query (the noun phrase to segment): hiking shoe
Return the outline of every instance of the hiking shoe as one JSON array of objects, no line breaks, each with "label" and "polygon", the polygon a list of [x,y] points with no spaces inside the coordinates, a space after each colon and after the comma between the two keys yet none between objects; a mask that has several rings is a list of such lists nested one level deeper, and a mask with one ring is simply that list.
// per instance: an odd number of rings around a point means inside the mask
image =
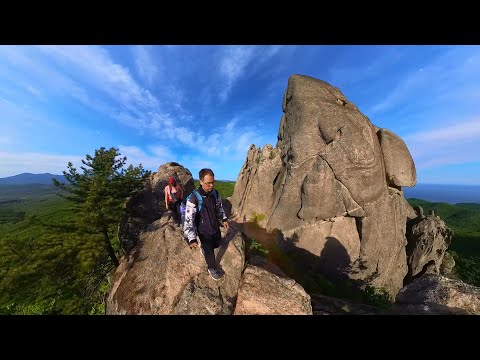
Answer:
[{"label": "hiking shoe", "polygon": [[208,267],[208,272],[212,278],[213,279],[216,281],[220,280],[221,278],[221,277],[217,272],[215,269],[209,268]]},{"label": "hiking shoe", "polygon": [[223,276],[225,273],[220,265],[216,265],[216,269],[215,269],[218,275]]}]

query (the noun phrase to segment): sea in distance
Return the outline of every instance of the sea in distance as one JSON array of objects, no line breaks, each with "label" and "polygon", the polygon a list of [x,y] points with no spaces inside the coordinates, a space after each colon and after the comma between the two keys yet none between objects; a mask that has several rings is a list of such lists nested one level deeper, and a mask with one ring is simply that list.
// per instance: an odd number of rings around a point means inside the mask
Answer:
[{"label": "sea in distance", "polygon": [[402,187],[406,199],[415,198],[425,200],[431,202],[443,202],[451,204],[462,203],[480,203],[480,185],[461,185],[427,184],[416,184],[414,188]]}]

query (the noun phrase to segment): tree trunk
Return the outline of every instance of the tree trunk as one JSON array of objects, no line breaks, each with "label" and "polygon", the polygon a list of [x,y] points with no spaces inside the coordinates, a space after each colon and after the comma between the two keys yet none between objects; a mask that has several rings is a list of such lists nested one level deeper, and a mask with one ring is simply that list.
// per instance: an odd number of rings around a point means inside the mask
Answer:
[{"label": "tree trunk", "polygon": [[103,231],[104,242],[106,247],[106,249],[112,262],[116,269],[119,265],[119,262],[116,256],[113,248],[110,241],[107,228],[106,230],[105,228]]}]

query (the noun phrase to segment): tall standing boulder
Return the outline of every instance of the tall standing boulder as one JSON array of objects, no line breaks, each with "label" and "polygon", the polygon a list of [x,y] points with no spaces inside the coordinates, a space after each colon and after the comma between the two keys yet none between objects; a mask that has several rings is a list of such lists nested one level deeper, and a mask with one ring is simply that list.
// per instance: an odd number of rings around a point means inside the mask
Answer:
[{"label": "tall standing boulder", "polygon": [[[249,218],[255,214],[260,215],[269,213],[272,204],[274,187],[278,176],[281,163],[280,154],[279,150],[274,148],[268,143],[263,149],[257,148],[253,145],[248,149],[247,158],[240,172],[235,185],[234,192],[231,198],[232,207],[236,204],[236,209],[235,213],[243,218],[243,214]],[[260,220],[261,226],[266,224]]]},{"label": "tall standing boulder", "polygon": [[[400,138],[388,130],[375,127],[367,117],[336,88],[325,82],[308,76],[293,75],[289,79],[282,106],[284,114],[280,122],[277,145],[269,151],[279,155],[268,160],[263,157],[263,168],[268,167],[268,176],[260,176],[259,171],[263,153],[251,147],[239,176],[232,199],[232,209],[235,214],[248,217],[254,212],[265,214],[265,227],[269,230],[277,229],[282,236],[280,241],[288,242],[311,253],[321,264],[333,267],[329,272],[346,271],[351,278],[388,291],[393,296],[402,286],[407,270],[405,247],[407,243],[405,235],[407,218],[415,218],[415,213],[404,198],[401,186],[413,186],[416,182],[415,166],[406,146]],[[343,249],[346,258],[341,265],[334,261],[325,261],[325,244],[334,242]],[[400,167],[395,167],[396,156],[400,159]]]}]

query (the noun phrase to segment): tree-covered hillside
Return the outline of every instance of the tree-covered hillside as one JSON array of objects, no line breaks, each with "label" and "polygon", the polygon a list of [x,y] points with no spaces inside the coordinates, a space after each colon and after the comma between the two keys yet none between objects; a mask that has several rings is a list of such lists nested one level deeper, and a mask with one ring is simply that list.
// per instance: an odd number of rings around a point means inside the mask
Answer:
[{"label": "tree-covered hillside", "polygon": [[[113,268],[100,263],[97,259],[109,257],[102,246],[101,235],[87,233],[78,226],[78,213],[68,201],[57,196],[57,190],[52,186],[38,185],[0,185],[0,314],[103,314],[103,296],[108,289],[107,272]],[[234,182],[225,182],[217,181],[215,185],[222,197],[232,196]],[[118,251],[118,241],[116,233],[112,233],[112,244]]]},{"label": "tree-covered hillside", "polygon": [[428,214],[431,209],[454,231],[454,236],[451,244],[448,250],[453,256],[456,262],[455,271],[462,280],[476,286],[480,286],[480,204],[460,204],[452,205],[444,203],[433,203],[418,199],[407,199],[411,206],[420,205],[423,209],[425,214]]},{"label": "tree-covered hillside", "polygon": [[91,283],[99,278],[94,274],[96,267],[95,258],[102,250],[96,235],[80,233],[75,224],[76,214],[65,200],[56,196],[54,187],[36,186],[9,185],[1,185],[0,190],[0,241],[0,314],[78,314],[101,313],[102,296],[92,290],[97,284]]}]

